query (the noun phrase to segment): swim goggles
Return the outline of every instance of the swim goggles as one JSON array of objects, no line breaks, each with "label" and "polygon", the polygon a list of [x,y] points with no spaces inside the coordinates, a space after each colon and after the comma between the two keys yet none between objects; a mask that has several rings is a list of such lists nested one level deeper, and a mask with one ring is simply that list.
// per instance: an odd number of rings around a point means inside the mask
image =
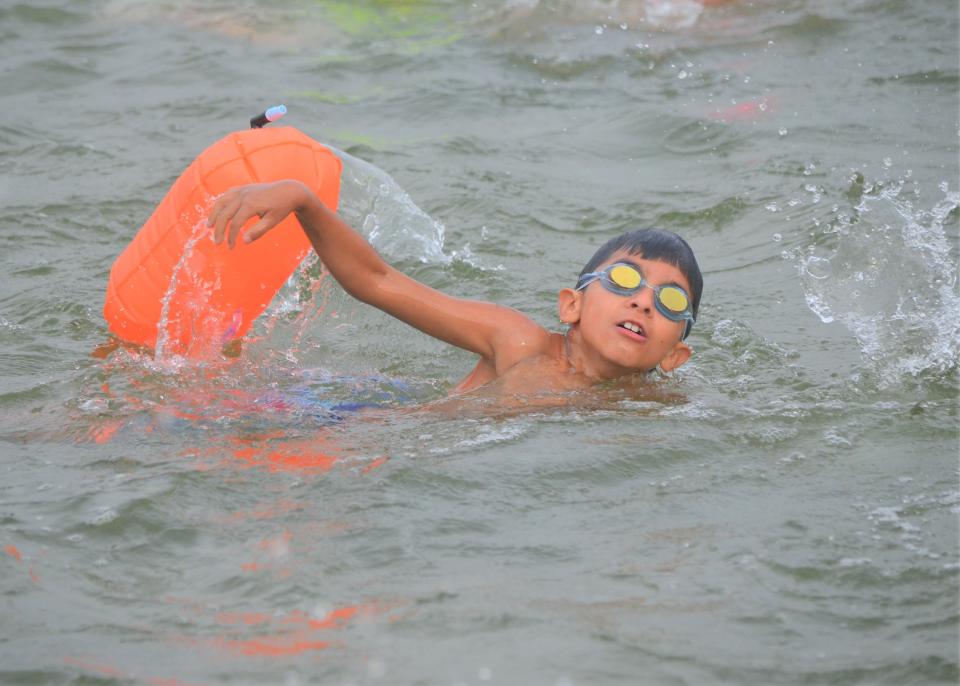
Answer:
[{"label": "swim goggles", "polygon": [[685,321],[686,323],[682,338],[686,338],[695,320],[692,311],[689,297],[685,290],[675,285],[656,286],[648,283],[638,268],[632,264],[619,262],[610,265],[600,271],[583,274],[577,282],[576,290],[582,290],[594,281],[599,280],[608,291],[623,296],[629,296],[638,292],[641,288],[648,287],[654,291],[654,303],[657,311],[669,320],[678,322]]}]

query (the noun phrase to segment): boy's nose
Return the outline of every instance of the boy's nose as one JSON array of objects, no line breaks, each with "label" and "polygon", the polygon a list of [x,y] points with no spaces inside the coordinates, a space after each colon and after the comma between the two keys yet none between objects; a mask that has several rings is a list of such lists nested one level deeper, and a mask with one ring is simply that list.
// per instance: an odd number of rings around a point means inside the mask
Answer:
[{"label": "boy's nose", "polygon": [[646,314],[650,314],[654,307],[653,298],[655,294],[651,288],[643,287],[631,296],[630,301],[631,308],[642,310]]}]

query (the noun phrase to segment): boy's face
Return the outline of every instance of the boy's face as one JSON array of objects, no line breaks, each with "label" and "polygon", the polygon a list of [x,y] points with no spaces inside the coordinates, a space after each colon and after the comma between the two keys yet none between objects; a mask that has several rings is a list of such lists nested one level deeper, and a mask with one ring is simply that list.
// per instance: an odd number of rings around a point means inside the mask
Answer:
[{"label": "boy's face", "polygon": [[[640,370],[649,371],[659,364],[666,372],[681,366],[690,356],[691,350],[681,339],[686,323],[671,321],[657,310],[654,303],[655,293],[651,288],[645,287],[630,295],[624,296],[608,291],[599,280],[595,280],[580,292],[565,288],[560,295],[560,307],[561,319],[568,324],[578,324],[582,341],[591,367],[603,376],[612,377]],[[596,272],[615,262],[628,262],[638,267],[649,285],[678,285],[690,295],[691,289],[687,279],[677,267],[668,263],[644,258],[619,250],[599,267]],[[633,328],[639,328],[639,333],[626,328],[625,324]]]}]

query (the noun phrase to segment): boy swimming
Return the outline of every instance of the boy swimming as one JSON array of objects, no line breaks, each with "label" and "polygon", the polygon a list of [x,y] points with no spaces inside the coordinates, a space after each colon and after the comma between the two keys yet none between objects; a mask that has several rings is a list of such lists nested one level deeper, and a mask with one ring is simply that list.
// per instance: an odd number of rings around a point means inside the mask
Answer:
[{"label": "boy swimming", "polygon": [[630,374],[645,373],[657,367],[668,372],[682,366],[692,354],[684,340],[697,316],[702,289],[702,276],[690,246],[674,233],[650,229],[629,232],[605,243],[583,269],[575,287],[561,289],[558,296],[559,318],[569,327],[565,333],[550,332],[519,311],[491,303],[448,296],[405,275],[388,265],[364,238],[328,209],[307,186],[295,180],[237,187],[221,195],[212,208],[206,225],[214,229],[214,241],[234,247],[244,224],[254,217],[261,218],[243,234],[244,242],[256,241],[291,213],[295,214],[323,264],[349,294],[436,338],[481,356],[474,369],[453,389],[452,394],[466,393],[496,380],[500,395],[531,395],[577,389]]}]

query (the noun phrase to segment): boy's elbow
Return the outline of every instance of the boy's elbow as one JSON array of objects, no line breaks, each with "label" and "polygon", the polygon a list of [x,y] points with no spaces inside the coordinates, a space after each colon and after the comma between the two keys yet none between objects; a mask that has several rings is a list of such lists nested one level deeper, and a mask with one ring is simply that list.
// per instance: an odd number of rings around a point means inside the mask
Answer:
[{"label": "boy's elbow", "polygon": [[391,277],[390,272],[394,270],[384,264],[384,269],[376,266],[369,270],[365,270],[362,275],[340,283],[350,295],[364,303],[383,309],[387,303],[401,293]]}]

